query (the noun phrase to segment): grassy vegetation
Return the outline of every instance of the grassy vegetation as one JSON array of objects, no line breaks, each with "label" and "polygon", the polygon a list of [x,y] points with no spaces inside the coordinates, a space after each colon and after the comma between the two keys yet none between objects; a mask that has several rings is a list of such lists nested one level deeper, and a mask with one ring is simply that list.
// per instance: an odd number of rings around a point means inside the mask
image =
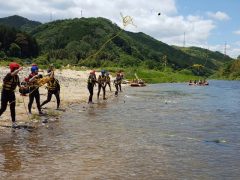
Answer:
[{"label": "grassy vegetation", "polygon": [[[191,71],[187,70],[177,71],[172,70],[174,69],[168,68],[163,71],[155,70],[151,70],[139,67],[126,68],[112,67],[104,67],[106,68],[101,68],[103,69],[110,72],[113,76],[115,76],[117,72],[122,71],[124,72],[124,75],[125,79],[130,80],[130,81],[137,78],[136,77],[135,74],[141,79],[148,83],[157,83],[176,82],[186,82],[190,80],[195,80],[206,78],[203,76],[197,76],[193,75]],[[97,69],[97,71],[100,71],[102,69]]]},{"label": "grassy vegetation", "polygon": [[124,71],[125,77],[125,78],[131,80],[136,78],[135,74],[141,79],[148,83],[157,83],[176,82],[185,82],[191,80],[189,79],[195,80],[193,79],[197,79],[201,78],[199,76],[195,76],[190,73],[183,72],[177,71],[173,71],[172,69],[168,69],[164,71],[160,71],[144,69],[126,69],[125,73]]}]

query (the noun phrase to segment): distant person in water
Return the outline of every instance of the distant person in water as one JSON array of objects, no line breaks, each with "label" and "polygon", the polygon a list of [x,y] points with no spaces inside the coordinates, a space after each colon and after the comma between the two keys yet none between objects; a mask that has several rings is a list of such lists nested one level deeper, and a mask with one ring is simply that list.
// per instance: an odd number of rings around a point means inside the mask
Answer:
[{"label": "distant person in water", "polygon": [[123,72],[120,70],[117,74],[117,75],[119,79],[118,82],[119,80],[118,84],[118,88],[121,93],[122,89],[121,87],[122,81],[124,77]]},{"label": "distant person in water", "polygon": [[111,79],[109,75],[109,72],[106,72],[106,86],[109,86],[110,92],[111,90]]},{"label": "distant person in water", "polygon": [[209,83],[205,80],[207,79],[204,79],[203,84],[205,85],[209,85]]},{"label": "distant person in water", "polygon": [[191,79],[189,82],[189,85],[194,85],[194,84]]},{"label": "distant person in water", "polygon": [[98,80],[98,90],[97,97],[99,100],[100,93],[102,88],[103,92],[103,100],[106,100],[106,74],[105,76],[106,71],[104,70],[102,70],[100,75],[99,76],[97,82]]},{"label": "distant person in water", "polygon": [[116,89],[115,94],[115,96],[118,96],[118,93],[120,89],[119,88],[121,83],[122,77],[121,79],[120,73],[117,73],[116,79],[114,80],[114,84]]}]

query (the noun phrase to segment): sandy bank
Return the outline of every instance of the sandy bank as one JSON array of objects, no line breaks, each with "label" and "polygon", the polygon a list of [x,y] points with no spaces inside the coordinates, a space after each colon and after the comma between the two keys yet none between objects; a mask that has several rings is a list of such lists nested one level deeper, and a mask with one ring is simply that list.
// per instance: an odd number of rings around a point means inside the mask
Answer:
[{"label": "sandy bank", "polygon": [[[61,87],[60,95],[61,99],[61,106],[60,104],[61,111],[56,110],[56,101],[55,96],[53,96],[51,102],[50,102],[44,106],[43,112],[47,113],[47,116],[44,116],[44,118],[48,117],[49,118],[58,118],[64,111],[68,111],[69,105],[75,103],[87,103],[88,99],[89,93],[87,89],[87,81],[90,70],[83,71],[79,71],[67,69],[62,70],[55,70],[55,77],[59,80]],[[33,104],[32,111],[32,115],[29,116],[27,113],[27,108],[29,97],[27,96],[19,96],[18,87],[15,93],[16,95],[16,120],[18,124],[23,124],[28,122],[32,122],[36,123],[41,122],[43,118],[39,117],[35,101]],[[11,125],[10,110],[8,104],[8,108],[0,118],[0,129],[4,127],[1,126],[7,126]],[[41,103],[47,98],[47,91],[45,86],[39,87]],[[9,69],[4,67],[0,67],[0,87],[2,87],[2,80],[9,71]],[[27,77],[30,71],[30,67],[26,67],[19,73],[20,81]],[[112,92],[110,92],[107,86],[107,97],[112,97],[114,94],[115,88],[112,84]],[[97,101],[97,85],[94,90],[94,94],[93,101]],[[47,74],[46,70],[42,70],[44,71],[39,74]],[[96,76],[97,74],[97,78],[99,74],[97,71]],[[100,100],[102,99],[101,93]]]}]

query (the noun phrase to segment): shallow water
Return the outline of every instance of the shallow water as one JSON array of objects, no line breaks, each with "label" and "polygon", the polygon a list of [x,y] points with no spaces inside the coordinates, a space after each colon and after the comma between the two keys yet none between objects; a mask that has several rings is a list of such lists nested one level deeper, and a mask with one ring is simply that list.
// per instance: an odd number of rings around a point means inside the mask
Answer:
[{"label": "shallow water", "polygon": [[50,122],[46,125],[31,132],[21,129],[14,132],[5,129],[0,138],[0,177],[6,179],[47,179],[51,178],[60,179],[240,179],[240,173],[240,109],[240,81],[210,81],[210,86],[203,87],[197,86],[190,86],[180,83],[150,85],[140,88],[128,88],[118,97],[110,101],[91,105],[73,105],[69,111],[65,113],[62,119],[56,122]]}]

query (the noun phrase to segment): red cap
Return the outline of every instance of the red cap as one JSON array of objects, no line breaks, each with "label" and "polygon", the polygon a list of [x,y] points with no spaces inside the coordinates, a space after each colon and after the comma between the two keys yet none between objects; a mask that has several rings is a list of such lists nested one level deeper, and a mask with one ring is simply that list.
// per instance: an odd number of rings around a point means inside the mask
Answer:
[{"label": "red cap", "polygon": [[89,73],[91,74],[95,74],[95,70],[93,70]]},{"label": "red cap", "polygon": [[9,67],[12,73],[14,70],[21,68],[20,67],[20,65],[14,62],[13,62],[9,64]]}]

